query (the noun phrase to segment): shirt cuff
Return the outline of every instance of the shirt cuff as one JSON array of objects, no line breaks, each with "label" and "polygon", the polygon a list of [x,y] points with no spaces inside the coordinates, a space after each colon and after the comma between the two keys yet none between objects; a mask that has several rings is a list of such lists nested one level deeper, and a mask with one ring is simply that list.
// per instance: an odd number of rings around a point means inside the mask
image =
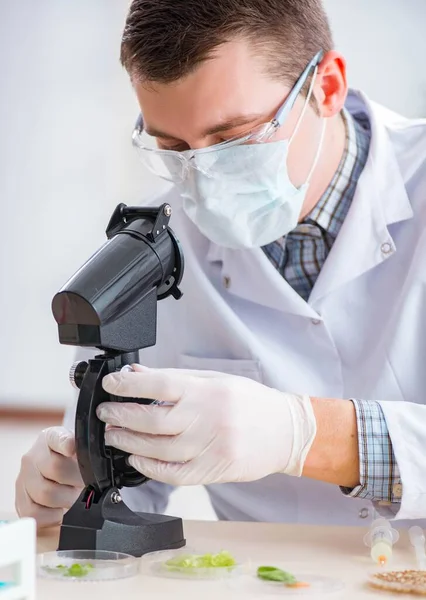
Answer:
[{"label": "shirt cuff", "polygon": [[400,474],[384,414],[379,403],[374,401],[352,400],[356,411],[358,434],[360,474],[360,485],[352,489],[341,487],[341,492],[350,497],[366,499],[384,505],[388,505],[401,502],[402,496],[402,487]]}]

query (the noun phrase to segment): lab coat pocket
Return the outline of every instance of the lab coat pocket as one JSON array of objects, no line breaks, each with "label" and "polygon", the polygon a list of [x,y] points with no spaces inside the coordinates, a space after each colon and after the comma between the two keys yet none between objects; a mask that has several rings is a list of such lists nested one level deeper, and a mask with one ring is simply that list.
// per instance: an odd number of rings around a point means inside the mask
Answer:
[{"label": "lab coat pocket", "polygon": [[179,368],[206,371],[214,371],[249,378],[263,384],[261,365],[259,361],[252,359],[234,359],[197,357],[185,354],[181,354],[179,358]]}]

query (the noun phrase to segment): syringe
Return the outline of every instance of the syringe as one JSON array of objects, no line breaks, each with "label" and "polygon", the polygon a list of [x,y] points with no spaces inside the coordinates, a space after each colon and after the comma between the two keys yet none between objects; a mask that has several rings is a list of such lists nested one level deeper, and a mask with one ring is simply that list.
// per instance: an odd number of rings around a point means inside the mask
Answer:
[{"label": "syringe", "polygon": [[423,571],[426,570],[426,560],[425,541],[426,541],[424,533],[421,527],[417,526],[414,526],[409,529],[409,535],[410,541],[413,546],[415,550],[417,565],[418,569]]},{"label": "syringe", "polygon": [[365,545],[371,548],[371,557],[373,561],[383,566],[389,562],[392,556],[392,551],[393,545],[399,540],[399,532],[393,529],[389,521],[384,518],[379,518],[372,523],[370,530],[364,537],[364,541]]}]

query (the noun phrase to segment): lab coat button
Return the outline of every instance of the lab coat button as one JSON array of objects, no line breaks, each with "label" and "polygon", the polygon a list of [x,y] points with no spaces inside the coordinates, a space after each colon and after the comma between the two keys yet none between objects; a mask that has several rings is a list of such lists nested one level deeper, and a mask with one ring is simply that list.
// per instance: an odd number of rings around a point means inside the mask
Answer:
[{"label": "lab coat button", "polygon": [[313,325],[319,325],[321,322],[321,320],[319,319],[312,319],[311,321]]},{"label": "lab coat button", "polygon": [[369,511],[368,509],[364,507],[359,512],[359,518],[364,519],[366,519],[369,515]]},{"label": "lab coat button", "polygon": [[381,252],[385,255],[391,254],[393,251],[394,250],[391,244],[387,242],[381,245]]},{"label": "lab coat button", "polygon": [[395,499],[401,499],[402,497],[402,493],[403,487],[402,489],[402,484],[395,484],[392,489]]},{"label": "lab coat button", "polygon": [[229,276],[224,276],[223,279],[223,284],[226,289],[229,289],[231,284],[231,280]]}]

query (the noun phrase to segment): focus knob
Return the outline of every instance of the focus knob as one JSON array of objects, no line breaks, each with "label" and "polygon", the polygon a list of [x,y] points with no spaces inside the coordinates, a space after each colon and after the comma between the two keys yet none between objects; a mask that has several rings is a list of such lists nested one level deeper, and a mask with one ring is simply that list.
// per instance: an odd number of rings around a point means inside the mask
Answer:
[{"label": "focus knob", "polygon": [[84,376],[88,367],[88,363],[84,361],[76,361],[71,367],[69,373],[69,380],[72,386],[76,389],[80,390],[83,380]]}]

